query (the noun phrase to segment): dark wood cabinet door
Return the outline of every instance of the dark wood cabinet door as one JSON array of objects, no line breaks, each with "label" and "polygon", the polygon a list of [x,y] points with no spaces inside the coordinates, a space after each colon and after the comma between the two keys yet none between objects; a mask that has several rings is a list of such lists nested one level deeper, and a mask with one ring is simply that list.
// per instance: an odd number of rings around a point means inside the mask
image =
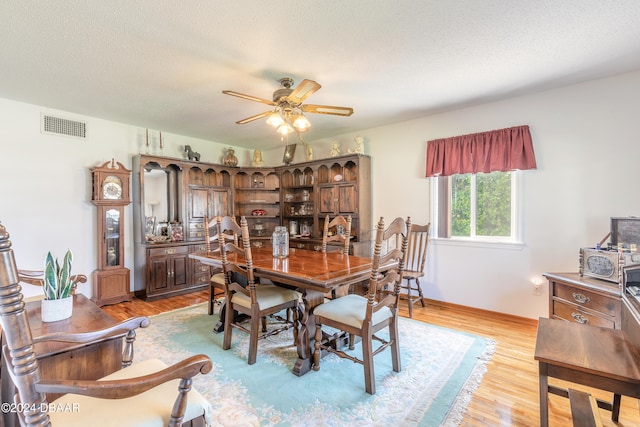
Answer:
[{"label": "dark wood cabinet door", "polygon": [[168,275],[168,265],[166,257],[154,257],[150,259],[150,265],[149,269],[150,275],[148,287],[149,287],[151,292],[160,292],[168,290],[169,286]]},{"label": "dark wood cabinet door", "polygon": [[356,213],[358,202],[356,184],[352,184],[350,185],[345,185],[337,187],[338,197],[338,214],[351,214]]},{"label": "dark wood cabinet door", "polygon": [[189,280],[190,276],[188,269],[190,265],[188,257],[189,247],[185,245],[171,247],[150,249],[148,260],[149,282],[147,285],[147,293],[152,295],[159,293],[166,293],[189,286]]},{"label": "dark wood cabinet door", "polygon": [[228,189],[216,189],[203,187],[201,188],[195,188],[191,187],[189,193],[189,221],[194,222],[203,221],[205,217],[210,218],[220,215],[225,215],[229,214]]},{"label": "dark wood cabinet door", "polygon": [[169,260],[171,267],[171,272],[170,277],[172,288],[176,288],[185,287],[189,285],[187,277],[188,265],[188,255],[181,255],[179,256],[172,256]]},{"label": "dark wood cabinet door", "polygon": [[189,215],[191,220],[203,220],[205,216],[208,216],[209,210],[209,190],[204,188],[191,188],[189,196]]},{"label": "dark wood cabinet door", "polygon": [[228,208],[229,205],[228,200],[228,190],[212,189],[210,193],[210,203],[209,218],[222,215],[222,216],[226,215],[231,214]]},{"label": "dark wood cabinet door", "polygon": [[357,196],[357,189],[355,184],[344,185],[319,188],[320,212],[324,214],[352,214],[357,212],[358,199]]},{"label": "dark wood cabinet door", "polygon": [[337,199],[334,191],[334,187],[321,187],[319,190],[319,212],[325,214],[331,214],[335,212],[335,210]]}]

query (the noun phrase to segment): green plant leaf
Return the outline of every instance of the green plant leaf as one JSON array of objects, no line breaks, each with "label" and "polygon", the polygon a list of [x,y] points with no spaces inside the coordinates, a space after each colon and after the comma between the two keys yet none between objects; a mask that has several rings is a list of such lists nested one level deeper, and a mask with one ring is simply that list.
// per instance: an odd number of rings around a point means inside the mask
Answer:
[{"label": "green plant leaf", "polygon": [[48,252],[45,262],[44,284],[43,288],[45,299],[56,299],[57,292],[58,286],[57,263],[57,259],[55,262],[51,252]]},{"label": "green plant leaf", "polygon": [[73,286],[73,281],[70,279],[71,275],[71,269],[73,257],[72,252],[68,249],[63,260],[63,264],[62,268],[59,272],[59,286],[58,292],[57,299],[65,298],[69,296]]}]

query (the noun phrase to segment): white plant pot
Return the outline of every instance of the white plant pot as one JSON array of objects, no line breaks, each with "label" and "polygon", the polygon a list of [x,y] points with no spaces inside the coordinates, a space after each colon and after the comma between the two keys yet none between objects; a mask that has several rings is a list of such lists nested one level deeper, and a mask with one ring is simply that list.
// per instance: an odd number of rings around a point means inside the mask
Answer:
[{"label": "white plant pot", "polygon": [[72,314],[73,304],[73,295],[66,298],[54,300],[41,300],[41,316],[43,322],[53,322],[69,318]]}]

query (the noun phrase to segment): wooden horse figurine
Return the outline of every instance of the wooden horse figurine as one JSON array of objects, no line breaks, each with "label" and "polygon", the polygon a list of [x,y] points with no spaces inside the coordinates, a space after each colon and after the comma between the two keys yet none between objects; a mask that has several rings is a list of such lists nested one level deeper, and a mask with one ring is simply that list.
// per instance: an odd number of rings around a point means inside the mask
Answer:
[{"label": "wooden horse figurine", "polygon": [[200,161],[200,153],[193,151],[190,145],[185,145],[185,150],[183,151],[187,154],[188,160],[191,160]]}]

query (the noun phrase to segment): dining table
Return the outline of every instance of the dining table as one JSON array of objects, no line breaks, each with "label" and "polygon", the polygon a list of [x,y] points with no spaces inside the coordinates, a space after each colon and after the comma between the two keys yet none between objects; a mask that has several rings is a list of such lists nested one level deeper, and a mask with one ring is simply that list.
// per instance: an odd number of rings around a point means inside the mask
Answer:
[{"label": "dining table", "polygon": [[[301,318],[298,325],[297,348],[298,357],[293,368],[293,373],[299,376],[303,375],[312,369],[313,359],[315,323],[313,315],[313,308],[324,302],[325,294],[337,288],[366,281],[369,277],[372,265],[372,258],[333,252],[325,253],[318,251],[294,248],[290,248],[289,255],[284,258],[273,257],[271,245],[264,246],[252,248],[252,258],[255,276],[264,279],[268,279],[277,284],[287,285],[298,289],[302,295],[303,308]],[[209,252],[194,252],[188,256],[204,264],[219,268],[221,267],[221,260],[219,250]],[[229,254],[227,258],[229,262],[244,265],[245,261],[243,255]]]}]

